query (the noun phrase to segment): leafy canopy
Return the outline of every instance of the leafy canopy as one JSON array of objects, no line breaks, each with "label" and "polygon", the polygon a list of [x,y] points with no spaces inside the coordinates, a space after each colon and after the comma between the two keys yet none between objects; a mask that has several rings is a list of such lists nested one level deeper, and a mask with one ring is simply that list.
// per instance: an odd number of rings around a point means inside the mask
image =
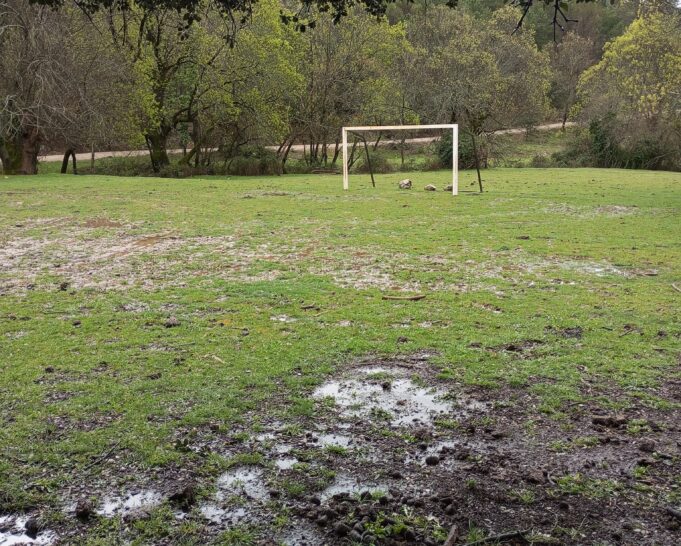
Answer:
[{"label": "leafy canopy", "polygon": [[[393,4],[398,0],[301,0],[298,4],[298,9],[291,12],[282,11],[281,17],[284,22],[293,22],[299,30],[304,31],[307,26],[313,27],[315,22],[311,15],[315,11],[331,14],[334,22],[338,22],[349,13],[352,7],[360,6],[368,13],[375,16],[385,15],[388,5]],[[182,13],[187,25],[200,18],[200,7],[204,0],[74,0],[77,6],[87,12],[93,13],[100,10],[129,10],[134,4],[146,11],[152,11],[158,9],[169,9]],[[230,17],[245,20],[252,14],[254,6],[258,0],[211,0],[217,9]],[[571,20],[566,15],[569,0],[536,0],[536,4],[553,5],[554,12],[552,24],[556,28],[564,29],[563,25]],[[516,31],[520,28],[529,9],[535,4],[535,0],[504,0],[509,3],[523,8],[522,18],[517,22]],[[30,0],[35,3],[59,8],[68,0]],[[457,7],[459,0],[444,0],[444,4],[449,7]],[[572,0],[577,3],[590,2],[595,0]]]}]

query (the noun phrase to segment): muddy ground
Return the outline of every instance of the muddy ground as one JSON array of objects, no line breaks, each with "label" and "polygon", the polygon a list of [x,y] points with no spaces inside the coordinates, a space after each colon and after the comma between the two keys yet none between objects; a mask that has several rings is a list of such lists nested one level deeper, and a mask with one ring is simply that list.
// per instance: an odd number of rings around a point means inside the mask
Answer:
[{"label": "muddy ground", "polygon": [[[277,402],[259,414],[246,416],[245,422],[260,422],[260,426],[225,430],[216,425],[178,435],[177,448],[200,454],[199,460],[217,453],[229,462],[217,477],[200,475],[199,468],[166,468],[155,473],[125,465],[125,453],[106,453],[95,464],[102,468],[96,479],[77,479],[62,490],[63,517],[49,519],[39,510],[18,517],[7,515],[0,518],[0,545],[80,543],[106,520],[121,521],[120,536],[124,541],[138,523],[165,509],[164,524],[171,527],[193,522],[202,526],[207,543],[229,530],[243,534],[245,544],[480,544],[479,540],[496,536],[505,544],[679,544],[681,540],[681,500],[681,424],[678,411],[655,410],[629,399],[628,410],[615,414],[599,401],[622,399],[626,393],[583,385],[584,402],[565,406],[563,415],[543,415],[529,385],[495,389],[467,388],[437,377],[435,367],[429,363],[435,353],[424,352],[394,360],[364,358],[309,393],[315,408],[310,416],[277,420],[268,418]],[[681,381],[669,380],[659,394],[669,402],[681,402]],[[529,342],[479,350],[528,351],[534,346]],[[580,335],[576,329],[563,335]]]}]

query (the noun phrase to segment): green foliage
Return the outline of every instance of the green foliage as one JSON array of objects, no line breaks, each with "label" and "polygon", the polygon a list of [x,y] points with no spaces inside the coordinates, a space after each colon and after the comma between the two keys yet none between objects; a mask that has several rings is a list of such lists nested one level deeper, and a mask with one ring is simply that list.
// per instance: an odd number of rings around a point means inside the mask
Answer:
[{"label": "green foliage", "polygon": [[622,36],[607,44],[602,60],[582,74],[578,90],[580,101],[576,109],[577,114],[590,121],[588,139],[594,165],[677,170],[681,169],[681,101],[677,90],[681,88],[681,17],[678,13],[670,15],[655,12],[636,19]]},{"label": "green foliage", "polygon": [[[389,173],[394,171],[394,168],[386,154],[382,152],[370,152],[370,163],[374,173]],[[358,173],[362,173],[366,174],[370,172],[369,162],[367,160],[365,155],[363,155],[357,166],[354,170]]]},{"label": "green foliage", "polygon": [[[464,132],[459,134],[459,169],[474,169],[476,164],[475,157],[475,151],[473,147],[472,139],[470,135]],[[448,132],[438,141],[437,150],[437,155],[440,161],[443,166],[448,166],[452,164],[452,135]],[[488,152],[483,142],[478,151],[481,164],[485,165]]]},{"label": "green foliage", "polygon": [[239,150],[239,155],[228,159],[226,172],[229,174],[250,176],[261,175],[282,175],[281,164],[275,153],[261,147],[247,147]]},{"label": "green foliage", "polygon": [[558,166],[584,167],[591,166],[610,168],[617,168],[663,170],[680,170],[681,164],[677,155],[678,151],[672,142],[655,139],[652,135],[622,135],[623,129],[615,113],[609,113],[602,118],[596,118],[590,122],[588,129],[576,132],[565,151],[554,154],[553,159]]}]

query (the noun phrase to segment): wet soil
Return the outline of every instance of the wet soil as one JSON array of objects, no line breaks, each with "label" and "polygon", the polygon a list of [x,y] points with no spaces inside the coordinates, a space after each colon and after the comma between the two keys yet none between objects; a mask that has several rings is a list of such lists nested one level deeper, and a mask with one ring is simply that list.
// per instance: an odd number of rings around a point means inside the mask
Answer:
[{"label": "wet soil", "polygon": [[[681,422],[678,409],[654,410],[635,398],[627,398],[628,408],[617,414],[602,406],[600,400],[623,400],[626,395],[616,388],[585,388],[585,401],[565,406],[563,416],[547,416],[538,410],[539,401],[528,387],[490,389],[470,388],[437,377],[437,368],[430,362],[435,353],[427,352],[389,360],[370,358],[352,363],[309,394],[315,405],[314,416],[273,420],[270,412],[245,416],[260,423],[257,434],[245,425],[224,432],[212,426],[179,440],[184,449],[203,454],[217,453],[234,463],[218,477],[209,478],[190,467],[163,470],[131,489],[129,475],[145,476],[143,470],[122,466],[125,457],[113,459],[106,468],[124,487],[112,494],[91,483],[70,492],[64,500],[66,516],[62,528],[44,532],[46,545],[58,536],[68,543],[78,542],[98,518],[140,518],[164,502],[173,508],[177,524],[191,519],[203,527],[207,542],[238,524],[254,528],[258,544],[437,544],[464,545],[479,537],[510,533],[504,544],[546,544],[675,545],[681,542],[681,521],[673,512],[681,503]],[[179,483],[188,480],[201,486],[201,494],[181,508],[170,500]],[[74,504],[83,496],[96,499],[93,519],[79,521]],[[670,402],[681,400],[681,382],[671,381],[656,391]],[[532,340],[515,345],[482,349],[518,353],[517,357],[534,346]],[[0,521],[0,542],[19,530]],[[554,334],[578,338],[579,329],[567,329]]]}]

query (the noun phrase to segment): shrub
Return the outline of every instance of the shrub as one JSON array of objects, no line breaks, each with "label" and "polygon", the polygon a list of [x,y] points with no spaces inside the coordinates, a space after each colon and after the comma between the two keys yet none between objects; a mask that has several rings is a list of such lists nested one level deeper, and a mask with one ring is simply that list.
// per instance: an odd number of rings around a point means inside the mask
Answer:
[{"label": "shrub", "polygon": [[680,153],[673,141],[667,140],[661,137],[654,138],[639,131],[626,130],[618,124],[613,113],[593,120],[587,129],[576,132],[565,151],[554,154],[553,159],[557,166],[618,168],[664,170],[681,170]]},{"label": "shrub", "polygon": [[[459,169],[471,169],[475,168],[475,156],[472,141],[469,135],[460,132],[459,137]],[[436,152],[442,165],[452,165],[452,134],[448,132],[439,140]],[[480,148],[479,152],[480,156],[480,166],[486,166],[488,152],[485,145],[479,143]]]},{"label": "shrub", "polygon": [[245,147],[239,150],[239,155],[229,158],[227,166],[227,173],[233,175],[253,176],[272,175],[278,175],[282,174],[282,167],[279,159],[274,152],[262,147]]},{"label": "shrub", "polygon": [[[390,162],[387,156],[379,152],[370,153],[371,166],[374,173],[389,173],[394,171],[394,167]],[[354,170],[357,173],[361,173],[366,174],[370,172],[369,166],[364,156],[358,163]]]}]

